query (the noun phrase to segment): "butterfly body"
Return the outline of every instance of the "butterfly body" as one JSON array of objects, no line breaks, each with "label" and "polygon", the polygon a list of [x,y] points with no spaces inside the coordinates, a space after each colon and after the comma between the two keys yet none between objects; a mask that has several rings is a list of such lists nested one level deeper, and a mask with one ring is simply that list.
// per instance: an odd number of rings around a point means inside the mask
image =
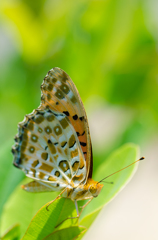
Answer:
[{"label": "butterfly body", "polygon": [[80,200],[91,199],[89,198],[97,197],[99,194],[103,186],[104,185],[97,182],[92,179],[88,179],[88,181],[84,184],[80,184],[78,187],[74,188],[70,187],[66,189],[68,190],[63,193],[63,197],[69,198],[74,201],[75,199],[76,201]]},{"label": "butterfly body", "polygon": [[18,133],[15,137],[15,143],[12,148],[12,152],[14,156],[14,166],[22,169],[27,176],[33,179],[33,181],[21,187],[28,192],[61,191],[62,196],[75,201],[75,206],[78,200],[91,199],[99,194],[103,185],[97,182],[92,179],[92,165],[93,161],[92,156],[92,149],[88,123],[87,116],[78,92],[74,84],[68,75],[64,71],[59,68],[53,68],[47,74],[41,86],[42,95],[41,96],[41,105],[30,114],[26,115],[23,121],[18,126]]},{"label": "butterfly body", "polygon": [[[62,195],[62,197],[66,198],[70,198],[73,201],[83,200],[92,198],[93,197],[97,197],[99,194],[103,186],[104,185],[97,182],[92,179],[88,179],[87,183],[85,184],[81,184],[77,187],[75,188],[70,185],[67,186],[66,190]],[[46,186],[42,184],[37,182],[38,181],[34,181],[22,186],[22,189],[29,192],[39,192],[52,191],[51,186],[50,184],[50,187],[46,187]]]}]

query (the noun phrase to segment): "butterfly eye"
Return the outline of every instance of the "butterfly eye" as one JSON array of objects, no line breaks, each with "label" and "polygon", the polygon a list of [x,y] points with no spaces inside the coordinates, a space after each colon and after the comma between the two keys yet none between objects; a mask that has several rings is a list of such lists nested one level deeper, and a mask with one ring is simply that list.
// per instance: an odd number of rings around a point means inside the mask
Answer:
[{"label": "butterfly eye", "polygon": [[92,194],[92,195],[96,193],[97,189],[95,188],[97,187],[91,186],[90,185],[89,190]]}]

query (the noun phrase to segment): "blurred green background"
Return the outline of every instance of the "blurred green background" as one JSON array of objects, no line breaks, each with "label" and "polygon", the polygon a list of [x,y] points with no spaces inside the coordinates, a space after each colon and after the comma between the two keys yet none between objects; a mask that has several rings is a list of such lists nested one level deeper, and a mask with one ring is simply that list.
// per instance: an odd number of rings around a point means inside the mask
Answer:
[{"label": "blurred green background", "polygon": [[[89,120],[94,152],[94,169],[112,151],[126,142],[132,142],[140,145],[141,153],[149,159],[151,155],[148,147],[157,143],[158,125],[158,18],[157,10],[158,4],[156,0],[76,0],[40,0],[36,1],[28,0],[2,0],[0,4],[0,127],[0,143],[3,149],[4,144],[13,144],[13,138],[17,131],[17,123],[23,120],[25,114],[32,112],[40,103],[40,85],[47,72],[53,67],[59,67],[66,71],[75,83],[85,105]],[[6,161],[9,167],[11,166],[12,158],[11,153]],[[157,159],[153,155],[153,168],[157,166]]]}]

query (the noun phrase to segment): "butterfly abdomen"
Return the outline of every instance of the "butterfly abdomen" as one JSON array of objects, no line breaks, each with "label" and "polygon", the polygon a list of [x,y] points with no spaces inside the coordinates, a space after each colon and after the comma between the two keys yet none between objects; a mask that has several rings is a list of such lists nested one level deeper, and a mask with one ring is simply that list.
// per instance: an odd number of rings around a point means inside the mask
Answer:
[{"label": "butterfly abdomen", "polygon": [[62,197],[69,198],[74,201],[75,200],[82,200],[90,198],[92,196],[89,193],[88,189],[86,185],[85,186],[83,185],[78,186],[80,187],[74,188],[68,188],[63,195],[64,196]]}]

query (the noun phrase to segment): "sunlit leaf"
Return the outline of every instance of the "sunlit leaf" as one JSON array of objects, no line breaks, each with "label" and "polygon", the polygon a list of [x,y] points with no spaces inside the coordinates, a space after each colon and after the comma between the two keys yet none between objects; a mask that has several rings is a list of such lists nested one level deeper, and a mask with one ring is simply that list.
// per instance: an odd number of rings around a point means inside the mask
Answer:
[{"label": "sunlit leaf", "polygon": [[53,239],[58,240],[65,239],[72,240],[77,238],[75,237],[77,237],[85,231],[85,228],[81,227],[71,227],[67,228],[56,231],[43,239],[44,240],[51,240]]},{"label": "sunlit leaf", "polygon": [[20,233],[20,229],[19,225],[15,225],[8,230],[7,231],[2,237],[1,239],[4,240],[18,240],[19,238]]},{"label": "sunlit leaf", "polygon": [[[57,224],[59,224],[68,217],[70,217],[71,216],[74,209],[74,205],[72,201],[71,200],[62,198],[53,202],[49,207],[49,211],[46,210],[46,206],[49,204],[47,204],[40,209],[32,220],[23,238],[23,240],[27,240],[29,239],[31,240],[42,239],[48,235],[52,233]],[[72,225],[73,220],[68,220],[67,219],[66,224],[68,227],[71,223]]]},{"label": "sunlit leaf", "polygon": [[[4,233],[11,226],[15,224],[20,224],[20,229],[21,237],[23,236],[31,220],[40,208],[45,204],[55,198],[55,197],[59,194],[55,192],[43,193],[28,193],[21,189],[20,185],[30,181],[30,179],[24,180],[21,184],[17,186],[17,187],[13,193],[8,200],[4,207],[4,208],[1,219],[1,232]],[[14,178],[16,175],[15,173]]]},{"label": "sunlit leaf", "polygon": [[[91,203],[84,209],[83,214],[81,217],[82,218],[88,214],[92,213],[99,209],[110,201],[125,185],[131,178],[135,171],[136,171],[138,163],[137,163],[122,171],[106,179],[107,182],[113,182],[113,184],[109,184],[103,182],[104,186],[101,191],[101,192],[97,198],[93,199]],[[138,158],[139,149],[137,145],[131,144],[125,144],[125,145],[121,147],[115,151],[100,165],[95,173],[94,178],[97,181],[99,181],[105,177],[123,168],[137,160]]]},{"label": "sunlit leaf", "polygon": [[[114,182],[114,184],[112,184],[104,183],[104,186],[99,196],[95,199],[84,209],[83,214],[82,216],[81,214],[81,219],[80,224],[84,226],[88,229],[93,222],[104,205],[106,204],[116,196],[116,195],[127,183],[130,180],[137,168],[137,164],[134,164],[128,168],[112,176],[107,179],[108,182]],[[94,175],[95,180],[100,180],[106,176],[123,168],[130,164],[136,160],[137,160],[138,156],[139,149],[137,145],[131,144],[126,144],[111,154],[111,156],[100,166],[96,172],[95,177]],[[79,236],[78,240],[82,239]]]}]

